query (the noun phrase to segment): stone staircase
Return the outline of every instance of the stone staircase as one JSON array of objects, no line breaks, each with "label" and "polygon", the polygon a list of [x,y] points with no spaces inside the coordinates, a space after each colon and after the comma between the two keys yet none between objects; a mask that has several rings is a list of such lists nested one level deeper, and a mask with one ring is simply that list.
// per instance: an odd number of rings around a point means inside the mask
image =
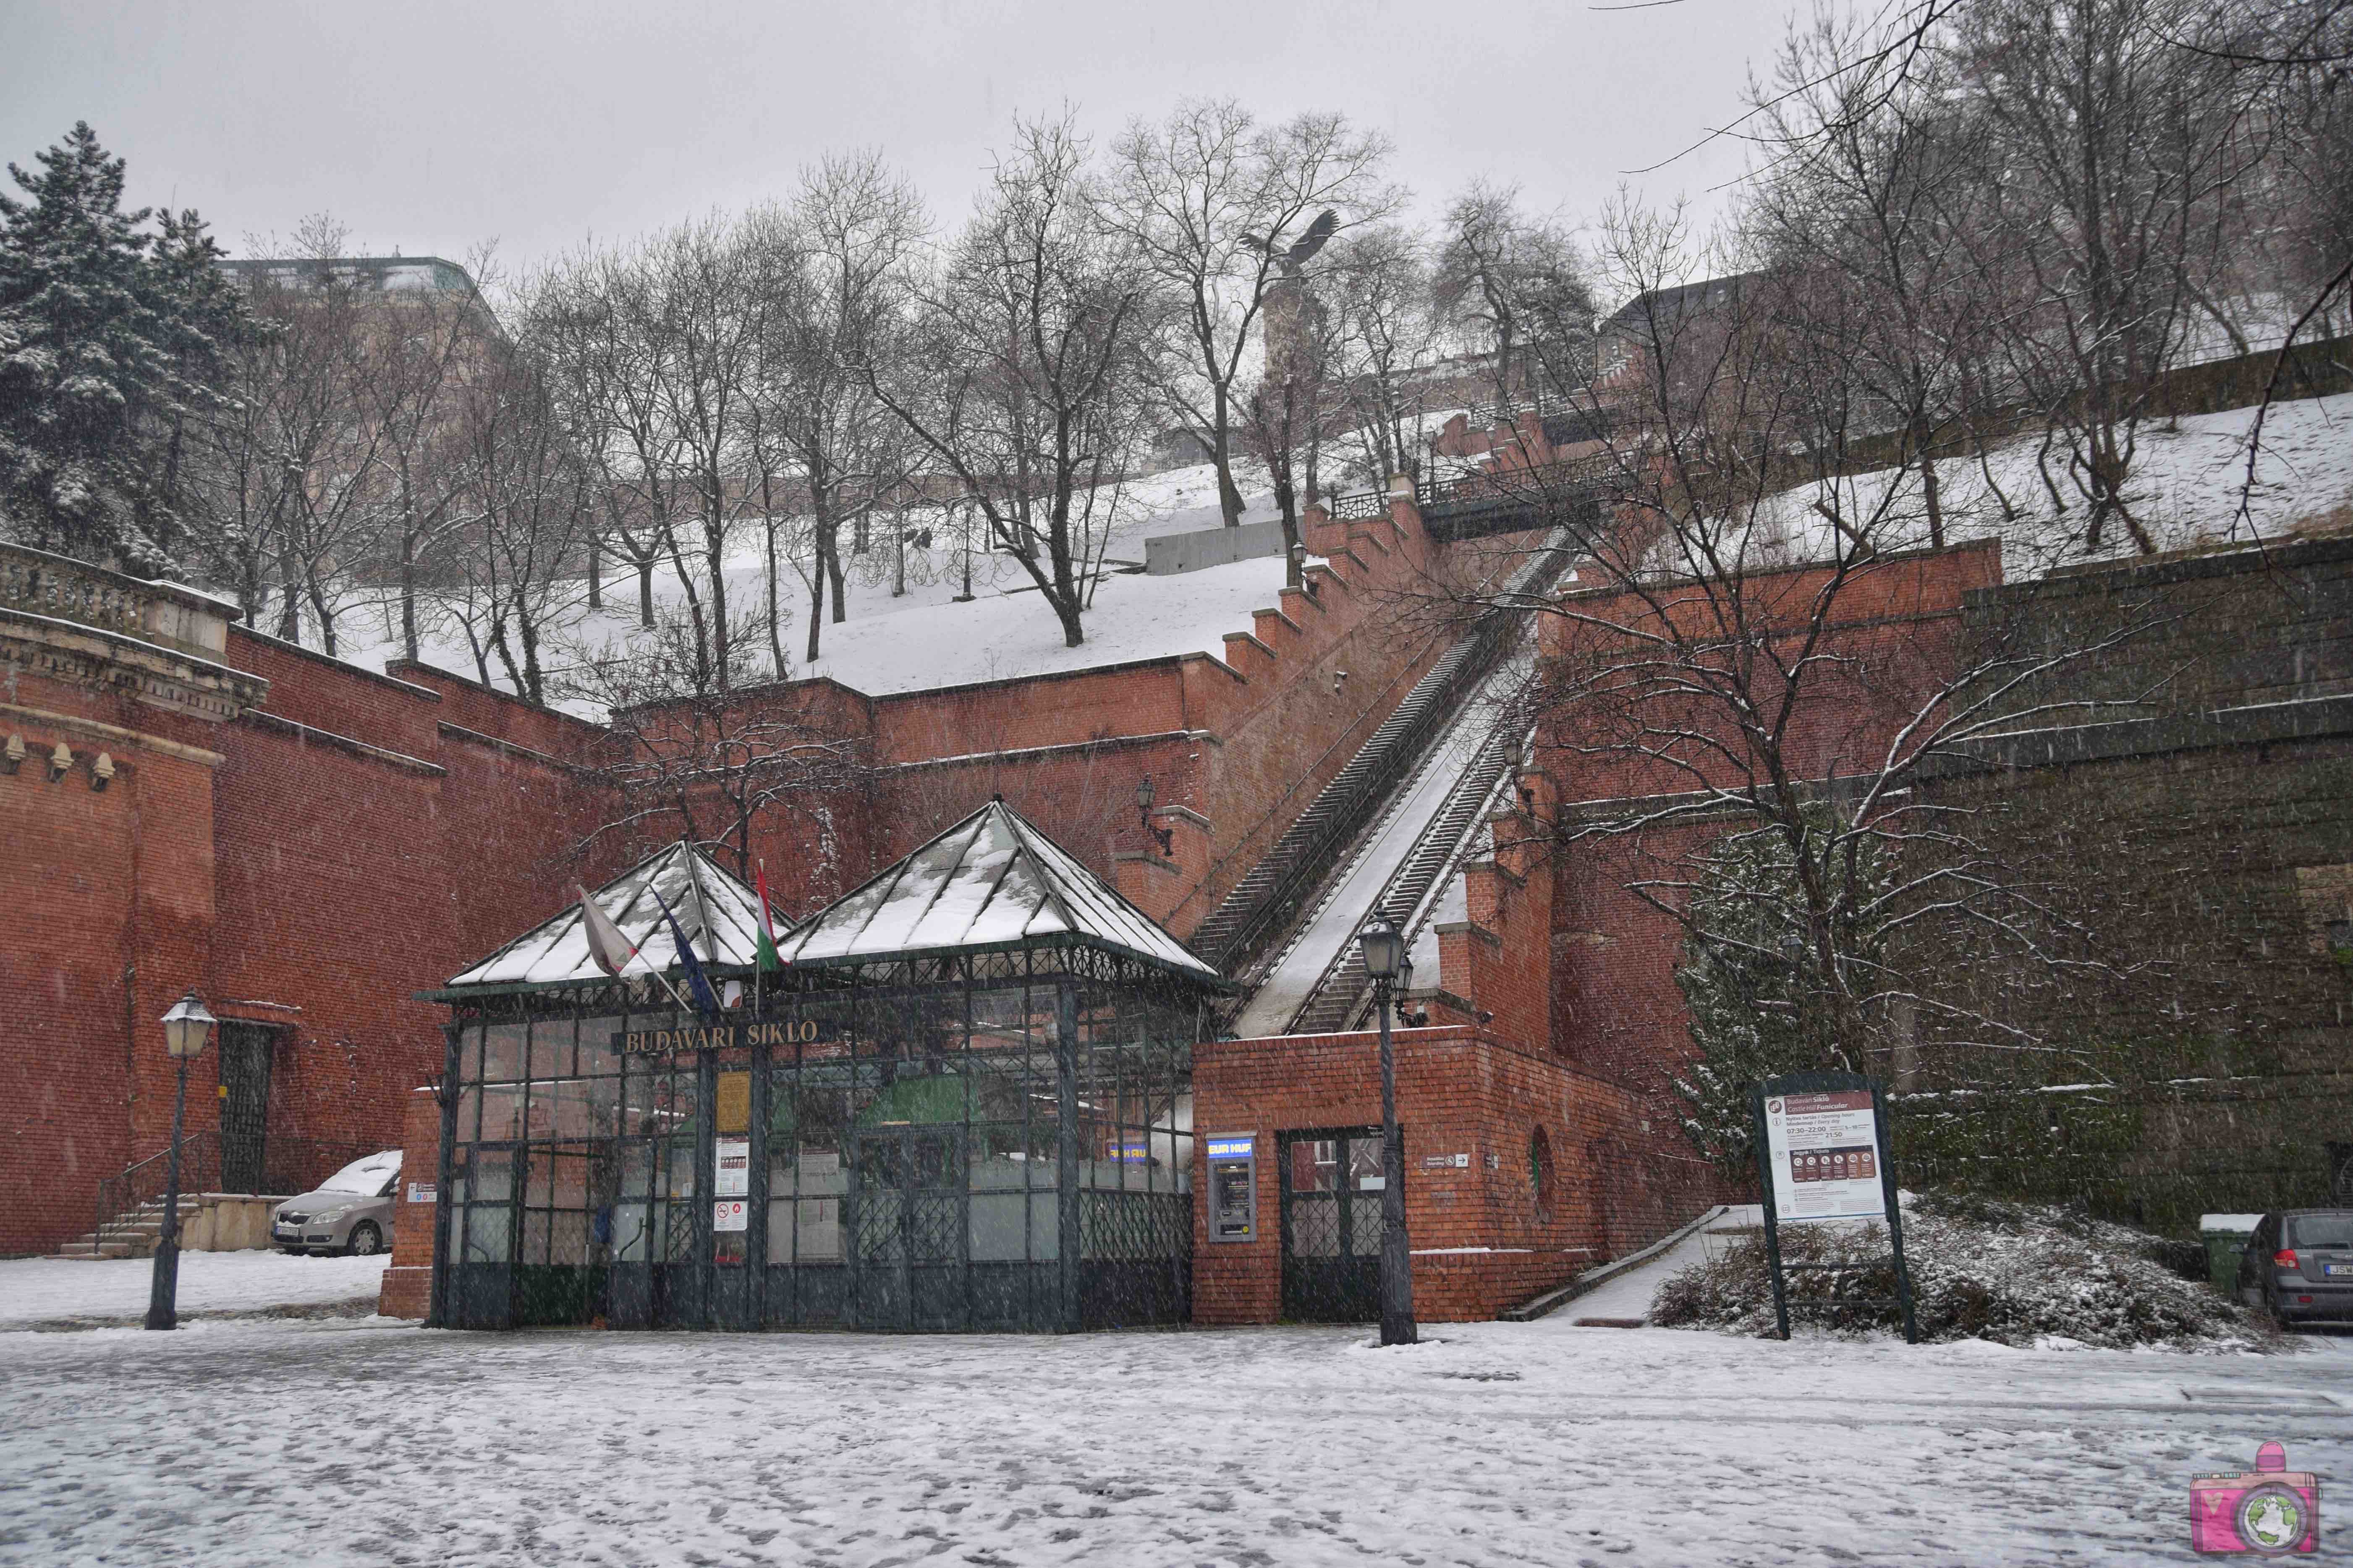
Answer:
[{"label": "stone staircase", "polygon": [[[206,1193],[184,1193],[179,1199],[179,1226],[183,1251],[234,1250],[268,1247],[268,1214],[283,1198],[269,1194]],[[153,1257],[161,1236],[165,1203],[159,1195],[108,1221],[98,1229],[63,1245],[54,1256],[63,1258],[142,1258]]]},{"label": "stone staircase", "polygon": [[[56,1256],[62,1258],[152,1258],[160,1237],[165,1205],[160,1196],[112,1219],[100,1227],[62,1246]],[[202,1211],[203,1203],[198,1194],[183,1194],[178,1206],[183,1233]]]}]

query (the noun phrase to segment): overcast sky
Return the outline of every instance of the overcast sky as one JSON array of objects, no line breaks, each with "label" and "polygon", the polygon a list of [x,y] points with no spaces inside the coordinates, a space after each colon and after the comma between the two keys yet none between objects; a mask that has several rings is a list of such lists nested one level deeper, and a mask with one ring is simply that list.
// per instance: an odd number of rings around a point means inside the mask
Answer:
[{"label": "overcast sky", "polygon": [[1650,5],[1424,0],[1195,0],[1166,5],[994,0],[838,0],[828,5],[393,0],[373,5],[143,4],[0,0],[0,158],[23,163],[83,118],[129,165],[132,202],[197,207],[232,253],[323,210],[348,226],[353,250],[459,257],[492,239],[503,264],[526,267],[594,237],[628,237],[699,212],[786,193],[799,164],[828,147],[877,146],[911,174],[942,220],[961,219],[1012,116],[1073,105],[1098,137],[1188,96],[1236,96],[1264,118],[1335,107],[1393,137],[1398,174],[1426,216],[1474,174],[1519,183],[1533,205],[1583,223],[1622,179],[1653,198],[1703,193],[1741,170],[1738,144],[1723,141],[1656,174],[1636,175],[1736,113],[1749,68],[1767,68],[1790,8],[1785,0],[1685,0]]}]

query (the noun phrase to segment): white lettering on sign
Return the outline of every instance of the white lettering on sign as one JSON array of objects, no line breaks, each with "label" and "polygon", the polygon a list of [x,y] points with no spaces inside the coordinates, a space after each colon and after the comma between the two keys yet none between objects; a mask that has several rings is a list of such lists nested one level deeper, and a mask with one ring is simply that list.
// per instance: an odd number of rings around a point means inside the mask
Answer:
[{"label": "white lettering on sign", "polygon": [[1767,1097],[1766,1127],[1777,1217],[1782,1221],[1884,1217],[1884,1193],[1878,1166],[1876,1117],[1871,1093],[1867,1089]]},{"label": "white lettering on sign", "polygon": [[741,1197],[748,1194],[751,1157],[751,1145],[748,1139],[722,1139],[715,1141],[715,1194],[723,1197]]},{"label": "white lettering on sign", "polygon": [[748,1230],[748,1204],[744,1199],[717,1199],[713,1210],[713,1231],[718,1232],[740,1232]]},{"label": "white lettering on sign", "polygon": [[411,1182],[407,1188],[407,1201],[411,1204],[435,1204],[438,1200],[437,1184]]}]

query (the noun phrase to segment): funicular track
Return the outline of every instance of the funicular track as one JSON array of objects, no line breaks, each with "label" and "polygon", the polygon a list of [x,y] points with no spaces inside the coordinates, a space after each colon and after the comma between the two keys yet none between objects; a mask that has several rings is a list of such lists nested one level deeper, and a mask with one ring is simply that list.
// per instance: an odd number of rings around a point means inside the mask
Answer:
[{"label": "funicular track", "polygon": [[[1338,874],[1356,860],[1352,849],[1386,818],[1407,782],[1419,779],[1446,738],[1454,734],[1474,695],[1487,689],[1520,640],[1527,612],[1501,606],[1488,611],[1440,657],[1391,714],[1195,932],[1190,946],[1253,992],[1266,979],[1271,962],[1291,948],[1304,921],[1325,902]],[[1557,527],[1504,584],[1507,604],[1547,589],[1571,563],[1573,531]],[[1456,788],[1441,816],[1480,822],[1492,785],[1471,802],[1468,773],[1476,769],[1500,777],[1517,752],[1517,743],[1499,744],[1504,760],[1495,763],[1482,742]],[[1419,843],[1409,859],[1435,886],[1443,868],[1424,864]],[[1450,865],[1461,835],[1438,858]],[[1434,822],[1428,836],[1434,840],[1444,833]]]}]

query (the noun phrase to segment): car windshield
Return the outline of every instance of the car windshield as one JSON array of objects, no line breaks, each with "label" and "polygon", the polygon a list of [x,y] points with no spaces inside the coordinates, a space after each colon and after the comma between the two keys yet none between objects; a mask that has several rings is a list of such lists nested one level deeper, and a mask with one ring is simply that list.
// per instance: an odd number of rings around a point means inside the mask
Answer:
[{"label": "car windshield", "polygon": [[2353,1211],[2293,1216],[2289,1221],[2290,1247],[2316,1249],[2353,1247]]},{"label": "car windshield", "polygon": [[376,1153],[348,1164],[319,1185],[318,1191],[375,1196],[385,1192],[387,1183],[397,1175],[402,1158],[401,1151],[388,1151]]}]

